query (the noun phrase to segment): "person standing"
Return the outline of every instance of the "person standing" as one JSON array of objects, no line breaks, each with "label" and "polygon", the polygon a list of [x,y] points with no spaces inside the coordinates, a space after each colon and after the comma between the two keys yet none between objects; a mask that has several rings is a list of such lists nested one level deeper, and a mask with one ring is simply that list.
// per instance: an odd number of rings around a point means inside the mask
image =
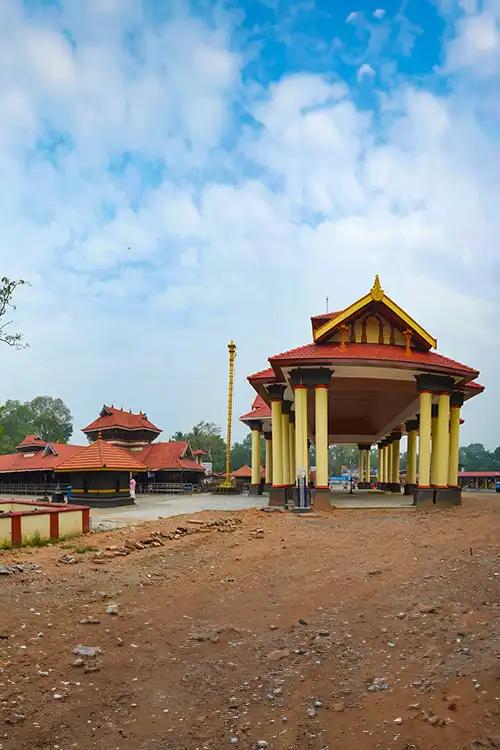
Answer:
[{"label": "person standing", "polygon": [[129,483],[130,497],[135,501],[136,495],[136,481],[135,479],[132,475]]}]

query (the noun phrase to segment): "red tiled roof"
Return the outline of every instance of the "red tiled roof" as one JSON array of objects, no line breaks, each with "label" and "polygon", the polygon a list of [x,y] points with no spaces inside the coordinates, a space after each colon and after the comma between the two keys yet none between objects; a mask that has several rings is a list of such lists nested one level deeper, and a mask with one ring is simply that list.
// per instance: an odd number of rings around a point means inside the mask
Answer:
[{"label": "red tiled roof", "polygon": [[458,472],[458,476],[462,478],[473,478],[496,477],[500,477],[500,471],[496,471],[492,470],[493,471],[468,471]]},{"label": "red tiled roof", "polygon": [[[84,433],[117,427],[128,430],[138,430],[143,429],[155,432],[158,434],[162,431],[157,427],[142,413],[137,414],[113,407],[104,406],[100,416],[84,428],[82,430]],[[102,415],[105,410],[106,414]]]},{"label": "red tiled roof", "polygon": [[263,419],[271,417],[271,409],[266,403],[260,395],[257,395],[253,402],[251,411],[241,416],[239,420],[244,421],[255,419]]},{"label": "red tiled roof", "polygon": [[232,472],[232,477],[237,478],[251,478],[251,468],[247,465],[245,464],[236,470]]},{"label": "red tiled roof", "polygon": [[104,469],[120,469],[128,471],[146,471],[146,466],[140,462],[137,458],[133,457],[129,451],[119,448],[108,442],[97,438],[96,441],[81,449],[56,467],[56,471],[70,471]]},{"label": "red tiled roof", "polygon": [[435,367],[473,378],[477,377],[479,372],[463,364],[439,354],[428,351],[419,351],[413,350],[407,355],[405,347],[394,345],[389,345],[354,343],[347,344],[345,348],[341,349],[339,344],[317,344],[311,343],[270,357],[269,362],[279,364],[288,361],[303,361],[348,360],[383,361],[394,362]]},{"label": "red tiled roof", "polygon": [[31,447],[31,446],[39,448],[42,447],[43,449],[46,445],[48,443],[39,436],[35,434],[30,434],[25,436],[21,442],[16,446],[16,449],[23,447]]},{"label": "red tiled roof", "polygon": [[272,378],[273,379],[277,376],[272,368],[267,368],[267,369],[259,371],[247,377],[249,380],[266,379]]},{"label": "red tiled roof", "polygon": [[465,384],[465,387],[470,389],[479,390],[483,391],[486,387],[476,381],[470,381]]},{"label": "red tiled roof", "polygon": [[[232,472],[231,475],[234,478],[247,479],[251,479],[251,468],[245,464],[238,469]],[[260,474],[263,478],[265,475],[265,469],[261,468]]]},{"label": "red tiled roof", "polygon": [[192,450],[193,455],[207,455],[207,451],[202,449],[196,449]]},{"label": "red tiled roof", "polygon": [[343,310],[334,311],[321,314],[313,316],[311,316],[311,321],[313,332],[318,328],[329,320],[336,318]]},{"label": "red tiled roof", "polygon": [[132,454],[145,464],[148,470],[174,470],[178,471],[182,470],[189,471],[204,472],[204,468],[193,459],[185,456],[189,446],[188,441],[172,441],[166,442],[154,443],[145,447],[141,450]]},{"label": "red tiled roof", "polygon": [[56,455],[49,450],[45,456],[43,451],[37,451],[32,456],[28,453],[20,451],[10,454],[0,455],[0,473],[20,472],[29,471],[51,471],[56,468],[63,462],[76,453],[82,450],[82,446],[49,442]]}]

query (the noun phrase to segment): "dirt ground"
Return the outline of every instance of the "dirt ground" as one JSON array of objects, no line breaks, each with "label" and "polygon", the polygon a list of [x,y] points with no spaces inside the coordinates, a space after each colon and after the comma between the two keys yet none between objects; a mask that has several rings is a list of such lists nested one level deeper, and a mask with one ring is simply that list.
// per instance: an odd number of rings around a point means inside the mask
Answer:
[{"label": "dirt ground", "polygon": [[[321,750],[500,748],[499,497],[467,494],[462,507],[446,511],[338,511],[306,517],[258,511],[211,512],[145,523],[131,528],[98,533],[47,548],[0,553],[0,566],[21,565],[21,571],[0,575],[0,750],[94,748],[113,750],[217,750],[224,747]],[[72,653],[77,645],[99,649],[93,656]],[[222,520],[221,525],[190,522]]]}]

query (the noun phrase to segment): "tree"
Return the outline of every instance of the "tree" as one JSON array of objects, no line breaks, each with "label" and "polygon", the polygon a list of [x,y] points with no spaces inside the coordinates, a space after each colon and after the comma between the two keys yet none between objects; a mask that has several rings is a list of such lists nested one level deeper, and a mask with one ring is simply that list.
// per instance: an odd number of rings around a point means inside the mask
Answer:
[{"label": "tree", "polygon": [[221,435],[221,428],[214,423],[201,421],[194,426],[190,432],[184,433],[177,431],[172,437],[173,440],[187,440],[190,444],[192,449],[202,449],[206,451],[211,462],[214,472],[221,472],[225,470],[225,457],[226,445]]},{"label": "tree", "polygon": [[68,408],[60,398],[54,398],[47,396],[39,396],[28,402],[22,402],[15,400],[8,400],[0,408],[0,453],[11,453],[27,434],[35,434],[47,441],[66,443],[72,433],[72,416]]},{"label": "tree", "polygon": [[[24,285],[28,282],[21,279],[17,280],[11,280],[5,276],[0,279],[0,321],[3,319],[9,309],[15,310],[15,306],[12,301],[13,295],[17,287]],[[11,325],[12,321],[6,321],[0,323],[0,341],[8,345],[19,349],[27,346],[22,339],[22,334],[18,333],[8,333],[6,329]]]},{"label": "tree", "polygon": [[[235,442],[232,447],[231,452],[231,466],[232,470],[235,470],[246,464],[246,465],[251,466],[252,458],[252,441],[251,432],[249,432],[241,442]],[[265,466],[265,442],[262,438],[260,442],[261,466]]]}]

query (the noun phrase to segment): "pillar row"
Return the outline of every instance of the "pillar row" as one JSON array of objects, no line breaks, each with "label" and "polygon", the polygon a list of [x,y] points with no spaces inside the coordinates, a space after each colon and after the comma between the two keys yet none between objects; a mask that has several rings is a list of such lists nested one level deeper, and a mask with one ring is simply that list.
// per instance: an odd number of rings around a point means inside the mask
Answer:
[{"label": "pillar row", "polygon": [[448,485],[454,488],[458,487],[459,450],[460,414],[461,407],[464,401],[464,395],[460,392],[452,392],[450,400],[450,428],[449,451]]},{"label": "pillar row", "polygon": [[261,431],[261,423],[253,423],[251,428],[252,448],[251,484],[257,487],[260,483],[261,463],[260,441]]},{"label": "pillar row", "polygon": [[265,484],[268,485],[272,484],[272,433],[264,432],[265,442]]}]

